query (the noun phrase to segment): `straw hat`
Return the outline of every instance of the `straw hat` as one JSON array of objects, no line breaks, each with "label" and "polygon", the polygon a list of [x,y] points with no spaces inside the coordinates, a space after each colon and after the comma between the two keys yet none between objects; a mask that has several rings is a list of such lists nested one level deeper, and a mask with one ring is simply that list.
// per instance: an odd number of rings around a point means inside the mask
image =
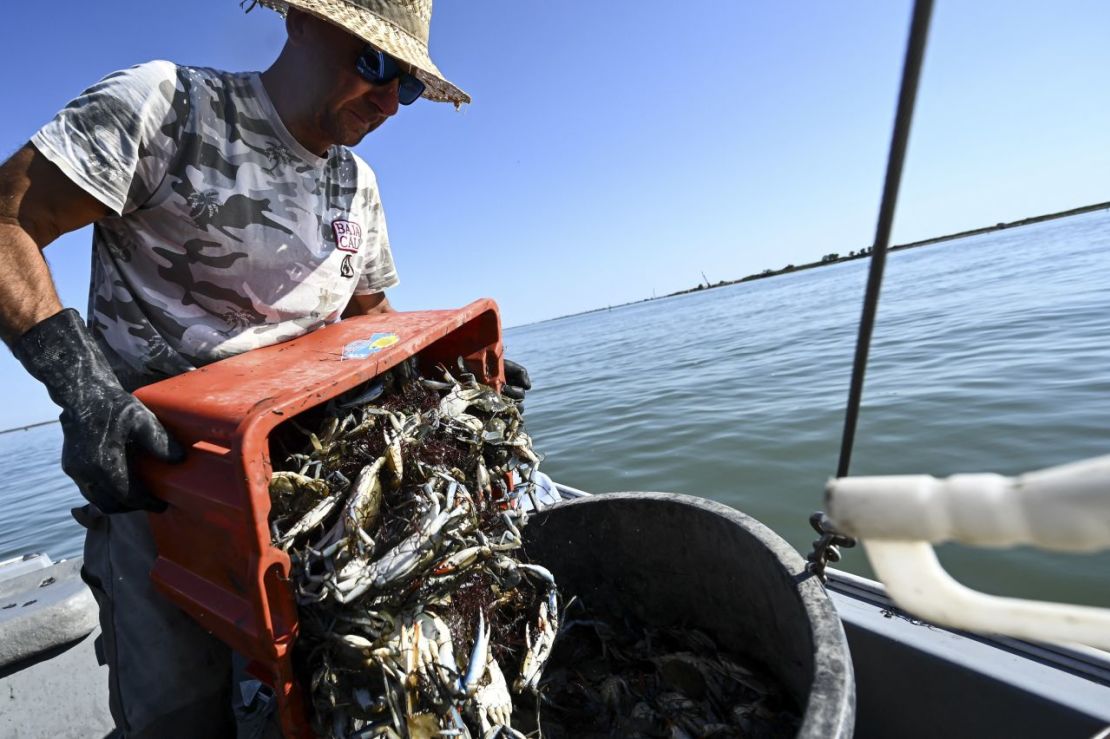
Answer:
[{"label": "straw hat", "polygon": [[291,6],[335,24],[392,56],[413,66],[415,75],[425,83],[426,87],[423,97],[433,101],[454,103],[457,107],[472,100],[469,95],[445,79],[429,56],[428,43],[433,0],[256,0],[247,8],[248,12],[256,3],[271,8],[284,16]]}]

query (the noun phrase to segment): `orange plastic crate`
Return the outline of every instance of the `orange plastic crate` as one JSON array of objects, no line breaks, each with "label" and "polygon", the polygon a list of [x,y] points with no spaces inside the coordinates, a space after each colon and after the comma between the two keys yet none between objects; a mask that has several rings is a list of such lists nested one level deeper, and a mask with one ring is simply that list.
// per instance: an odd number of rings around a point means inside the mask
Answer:
[{"label": "orange plastic crate", "polygon": [[[493,300],[481,299],[461,309],[381,314],[348,319],[297,339],[230,358],[139,390],[136,394],[189,451],[185,462],[172,466],[145,459],[140,470],[153,492],[169,504],[168,511],[150,517],[158,554],[151,576],[159,590],[208,630],[251,661],[250,671],[274,689],[285,737],[311,737],[305,700],[294,676],[291,650],[298,631],[296,604],[289,585],[290,561],[284,552],[272,546],[269,526],[270,434],[277,426],[371,379],[416,354],[423,369],[441,363],[452,367],[460,355],[480,380],[499,389],[504,379],[499,312]],[[344,359],[344,349],[361,357]]]}]

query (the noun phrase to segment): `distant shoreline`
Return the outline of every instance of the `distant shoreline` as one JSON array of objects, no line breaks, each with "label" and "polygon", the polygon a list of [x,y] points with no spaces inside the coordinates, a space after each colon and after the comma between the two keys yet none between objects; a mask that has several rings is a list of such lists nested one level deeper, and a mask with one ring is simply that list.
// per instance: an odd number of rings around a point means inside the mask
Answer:
[{"label": "distant shoreline", "polygon": [[[544,323],[618,308],[732,285],[863,258],[870,256],[872,248],[868,247],[842,256],[837,253],[827,254],[818,261],[799,265],[789,265],[777,270],[769,269],[734,280],[724,280],[711,284],[707,281],[695,287],[666,294],[618,304],[586,310],[511,327],[516,328]],[[1071,209],[978,228],[888,247],[889,252],[931,245],[957,239],[1019,227],[1096,211],[1110,209],[1110,201]]]},{"label": "distant shoreline", "polygon": [[0,434],[10,433],[20,431],[27,431],[33,428],[40,427],[46,425],[57,423],[60,422],[56,419],[54,419],[11,428],[0,430]]}]

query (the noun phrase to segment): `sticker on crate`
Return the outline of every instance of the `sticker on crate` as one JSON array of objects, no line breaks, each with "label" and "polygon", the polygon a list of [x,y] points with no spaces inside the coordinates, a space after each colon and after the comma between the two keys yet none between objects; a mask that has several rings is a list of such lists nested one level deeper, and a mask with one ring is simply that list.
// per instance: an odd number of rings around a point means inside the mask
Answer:
[{"label": "sticker on crate", "polygon": [[342,359],[364,359],[399,342],[399,336],[394,333],[375,333],[370,338],[353,341],[345,346],[342,353]]}]

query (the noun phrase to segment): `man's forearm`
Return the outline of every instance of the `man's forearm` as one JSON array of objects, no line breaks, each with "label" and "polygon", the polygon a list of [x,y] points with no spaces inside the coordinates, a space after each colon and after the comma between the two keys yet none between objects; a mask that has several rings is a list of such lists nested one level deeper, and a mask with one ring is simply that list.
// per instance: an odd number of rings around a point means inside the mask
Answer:
[{"label": "man's forearm", "polygon": [[342,314],[343,319],[355,316],[394,312],[393,308],[383,292],[369,295],[357,295],[353,296]]},{"label": "man's forearm", "polygon": [[0,337],[9,345],[33,326],[59,312],[62,308],[46,262],[37,244],[18,221],[0,216],[0,258],[7,268],[8,276],[0,282]]},{"label": "man's forearm", "polygon": [[84,226],[107,214],[107,207],[80,188],[28,143],[0,166],[0,259],[8,271],[0,283],[0,337],[9,345],[33,326],[60,312],[62,308],[42,250],[60,235]]}]

